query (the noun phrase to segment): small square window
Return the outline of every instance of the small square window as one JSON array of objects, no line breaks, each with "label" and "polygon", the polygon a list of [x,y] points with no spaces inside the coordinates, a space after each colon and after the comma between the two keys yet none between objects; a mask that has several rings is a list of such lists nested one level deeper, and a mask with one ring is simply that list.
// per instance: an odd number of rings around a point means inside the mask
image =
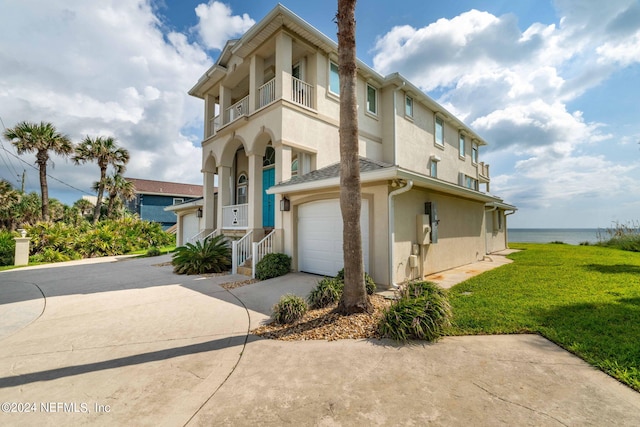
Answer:
[{"label": "small square window", "polygon": [[441,117],[436,117],[435,122],[435,143],[440,146],[444,146],[444,122]]},{"label": "small square window", "polygon": [[405,102],[405,115],[409,117],[413,117],[413,99],[409,96],[407,94]]},{"label": "small square window", "polygon": [[367,84],[367,110],[368,112],[373,114],[377,114],[377,90],[373,87]]},{"label": "small square window", "polygon": [[329,88],[329,91],[336,95],[340,95],[339,66],[333,62],[330,62]]},{"label": "small square window", "polygon": [[181,204],[184,203],[184,198],[173,198],[173,205]]}]

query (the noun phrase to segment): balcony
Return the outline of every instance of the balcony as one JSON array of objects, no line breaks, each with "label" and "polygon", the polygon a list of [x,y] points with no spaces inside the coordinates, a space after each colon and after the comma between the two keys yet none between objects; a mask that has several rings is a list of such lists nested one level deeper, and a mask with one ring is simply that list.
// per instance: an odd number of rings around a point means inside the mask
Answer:
[{"label": "balcony", "polygon": [[223,206],[222,210],[223,218],[222,228],[230,230],[240,230],[248,228],[248,204],[240,204],[236,205]]},{"label": "balcony", "polygon": [[481,162],[477,164],[478,175],[480,182],[489,182],[490,180],[489,169],[489,165],[484,163],[485,162]]},{"label": "balcony", "polygon": [[258,90],[259,104],[259,108],[266,106],[275,101],[275,78],[261,86]]},{"label": "balcony", "polygon": [[292,77],[292,101],[305,107],[309,108],[313,108],[313,102],[312,98],[313,90],[313,86],[299,79]]},{"label": "balcony", "polygon": [[238,119],[249,114],[249,94],[239,101],[234,104],[229,108],[225,109],[223,119],[223,125],[229,124]]}]

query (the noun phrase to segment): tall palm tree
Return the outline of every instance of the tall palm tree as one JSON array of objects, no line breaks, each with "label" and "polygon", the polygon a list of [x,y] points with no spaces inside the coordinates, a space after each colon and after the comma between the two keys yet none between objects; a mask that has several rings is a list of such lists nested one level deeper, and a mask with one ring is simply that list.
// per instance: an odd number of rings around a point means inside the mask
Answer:
[{"label": "tall palm tree", "polygon": [[105,190],[109,193],[109,198],[107,210],[107,217],[111,218],[116,201],[119,197],[124,200],[128,201],[135,198],[135,186],[131,181],[127,181],[121,174],[115,174],[107,178],[105,182]]},{"label": "tall palm tree", "polygon": [[86,136],[76,148],[76,153],[72,159],[76,164],[96,161],[100,169],[100,178],[98,182],[96,207],[95,205],[94,212],[93,224],[96,224],[100,216],[102,201],[106,179],[107,168],[111,165],[118,174],[122,173],[126,169],[126,165],[130,158],[129,152],[124,148],[118,147],[116,138],[110,137],[93,137]]},{"label": "tall palm tree", "polygon": [[360,225],[361,197],[359,160],[356,87],[357,69],[356,64],[355,15],[356,0],[338,0],[337,22],[338,26],[338,46],[340,89],[340,125],[339,129],[340,145],[340,201],[343,224],[343,242],[345,285],[338,309],[341,313],[346,314],[372,311],[372,306],[367,295],[365,286],[361,229]]},{"label": "tall palm tree", "polygon": [[17,150],[18,154],[23,154],[29,152],[36,152],[36,163],[39,169],[42,205],[42,218],[45,222],[49,220],[49,205],[47,175],[47,164],[50,159],[50,151],[61,156],[68,156],[72,154],[74,149],[73,144],[69,138],[57,131],[54,125],[50,123],[42,122],[40,124],[23,121],[19,123],[14,127],[5,130],[4,137],[12,143]]}]

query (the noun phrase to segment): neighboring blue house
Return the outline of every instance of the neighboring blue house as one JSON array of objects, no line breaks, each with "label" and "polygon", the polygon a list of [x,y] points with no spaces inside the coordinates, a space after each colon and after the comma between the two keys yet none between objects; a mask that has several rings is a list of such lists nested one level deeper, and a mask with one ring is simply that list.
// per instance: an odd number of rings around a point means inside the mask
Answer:
[{"label": "neighboring blue house", "polygon": [[141,219],[160,223],[165,230],[175,225],[177,220],[175,213],[163,210],[165,207],[186,202],[193,199],[202,197],[203,193],[203,185],[198,185],[177,183],[131,178],[124,178],[135,186],[136,192],[136,196],[133,200],[126,202],[126,206],[129,211],[138,214]]}]

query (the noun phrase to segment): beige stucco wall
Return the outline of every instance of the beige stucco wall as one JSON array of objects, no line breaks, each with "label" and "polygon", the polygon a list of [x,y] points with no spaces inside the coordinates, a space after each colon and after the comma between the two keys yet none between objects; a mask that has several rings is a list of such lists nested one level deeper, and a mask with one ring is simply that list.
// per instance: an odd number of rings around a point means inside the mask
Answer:
[{"label": "beige stucco wall", "polygon": [[490,253],[500,251],[507,248],[507,223],[506,225],[507,218],[503,210],[486,211],[486,230],[487,252]]},{"label": "beige stucco wall", "polygon": [[[484,203],[449,196],[420,189],[414,189],[395,197],[395,236],[393,265],[394,281],[398,282],[474,262],[483,258],[485,254],[484,211]],[[409,266],[409,258],[412,248],[412,244],[416,243],[416,216],[424,213],[424,202],[436,202],[439,220],[438,233],[439,238],[437,243],[421,246],[420,257],[420,271],[412,270]]]}]

